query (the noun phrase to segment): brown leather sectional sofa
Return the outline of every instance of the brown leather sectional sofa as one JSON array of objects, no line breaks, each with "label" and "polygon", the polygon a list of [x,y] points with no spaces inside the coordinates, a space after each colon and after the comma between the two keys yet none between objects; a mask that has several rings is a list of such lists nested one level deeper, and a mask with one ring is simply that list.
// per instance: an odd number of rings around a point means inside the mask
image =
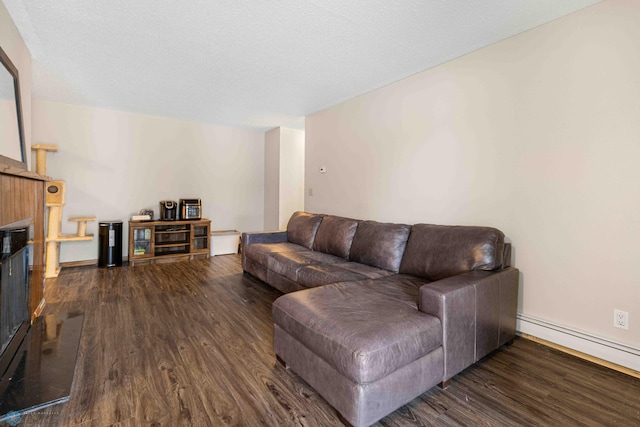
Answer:
[{"label": "brown leather sectional sofa", "polygon": [[509,266],[510,245],[504,243],[504,233],[489,227],[392,224],[297,212],[290,219],[285,232],[244,233],[242,238],[243,270],[287,294],[278,298],[273,304],[274,348],[279,359],[319,392],[340,414],[345,422],[358,426],[371,425],[436,385],[446,386],[451,378],[492,351],[511,341],[515,334],[518,283],[518,270]]}]

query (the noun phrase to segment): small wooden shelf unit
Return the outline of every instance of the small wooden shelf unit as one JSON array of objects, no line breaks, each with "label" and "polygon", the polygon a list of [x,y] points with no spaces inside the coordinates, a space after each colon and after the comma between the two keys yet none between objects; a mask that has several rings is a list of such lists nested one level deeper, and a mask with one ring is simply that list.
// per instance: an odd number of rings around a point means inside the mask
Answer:
[{"label": "small wooden shelf unit", "polygon": [[206,219],[201,220],[155,221],[129,221],[129,262],[132,267],[137,262],[153,262],[174,261],[181,258],[187,258],[192,259],[198,256],[209,257],[210,253],[210,220]]}]

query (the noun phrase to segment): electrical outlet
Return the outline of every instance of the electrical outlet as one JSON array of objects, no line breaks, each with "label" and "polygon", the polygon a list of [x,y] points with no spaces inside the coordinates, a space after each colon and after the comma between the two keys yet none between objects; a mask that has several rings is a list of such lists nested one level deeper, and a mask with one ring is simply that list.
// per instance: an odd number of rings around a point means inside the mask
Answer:
[{"label": "electrical outlet", "polygon": [[629,316],[628,312],[616,309],[614,309],[614,327],[619,328],[626,330],[630,329],[629,328]]}]

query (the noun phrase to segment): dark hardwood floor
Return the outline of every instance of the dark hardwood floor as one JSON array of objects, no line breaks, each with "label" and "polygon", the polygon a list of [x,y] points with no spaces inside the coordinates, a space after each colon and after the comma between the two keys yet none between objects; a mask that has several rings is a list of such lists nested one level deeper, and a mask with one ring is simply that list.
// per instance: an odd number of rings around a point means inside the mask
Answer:
[{"label": "dark hardwood floor", "polygon": [[[64,268],[58,278],[47,282],[47,314],[81,309],[85,311],[85,320],[70,401],[23,416],[20,426],[216,426],[220,425],[315,426],[340,425],[336,413],[317,393],[294,374],[276,363],[272,347],[271,303],[281,294],[254,278],[242,274],[239,256],[229,255],[185,262],[104,269],[93,267]],[[640,425],[640,380],[585,361],[524,339],[517,339],[512,346],[499,350],[457,376],[447,390],[433,389],[379,422],[383,426],[569,426],[576,425],[629,426]]]}]

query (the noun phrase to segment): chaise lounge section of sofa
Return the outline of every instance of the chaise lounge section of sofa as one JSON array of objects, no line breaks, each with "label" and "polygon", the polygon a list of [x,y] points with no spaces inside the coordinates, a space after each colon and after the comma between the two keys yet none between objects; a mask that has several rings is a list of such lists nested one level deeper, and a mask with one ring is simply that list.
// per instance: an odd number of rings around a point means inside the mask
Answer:
[{"label": "chaise lounge section of sofa", "polygon": [[370,425],[436,385],[446,386],[453,376],[513,339],[515,330],[519,270],[509,266],[510,245],[504,243],[504,233],[491,227],[392,224],[357,220],[335,216],[297,212],[292,215],[286,231],[242,234],[243,269],[286,294],[278,298],[273,304],[274,348],[279,359],[319,392],[339,413],[346,423],[358,426]]}]

